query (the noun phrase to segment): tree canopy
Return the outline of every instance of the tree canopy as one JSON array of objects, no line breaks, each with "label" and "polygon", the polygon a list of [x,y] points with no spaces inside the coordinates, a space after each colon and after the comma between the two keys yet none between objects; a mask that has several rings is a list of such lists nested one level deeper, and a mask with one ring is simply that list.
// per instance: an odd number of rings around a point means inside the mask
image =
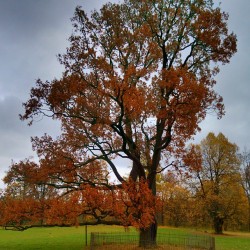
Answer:
[{"label": "tree canopy", "polygon": [[113,171],[119,181],[124,181],[113,161],[117,156],[129,159],[133,164],[130,177],[134,180],[138,177],[148,179],[151,186],[163,154],[168,161],[170,155],[177,154],[186,141],[199,129],[198,125],[205,117],[208,110],[215,109],[220,117],[224,111],[221,97],[217,95],[213,89],[215,83],[214,76],[218,71],[217,62],[227,63],[232,55],[236,52],[236,38],[234,34],[228,34],[226,21],[228,16],[218,8],[214,8],[212,1],[144,1],[140,2],[131,0],[120,4],[105,4],[100,11],[94,11],[89,18],[80,7],[76,8],[73,24],[75,31],[70,38],[70,45],[65,55],[59,55],[59,60],[66,67],[62,78],[47,82],[37,81],[37,86],[31,89],[31,98],[24,105],[27,112],[20,118],[33,120],[38,115],[47,115],[60,120],[62,125],[62,135],[57,142],[52,142],[49,137],[37,138],[35,144],[39,153],[43,153],[54,145],[53,150],[61,149],[71,159],[75,167],[80,168],[101,160],[106,162]]}]

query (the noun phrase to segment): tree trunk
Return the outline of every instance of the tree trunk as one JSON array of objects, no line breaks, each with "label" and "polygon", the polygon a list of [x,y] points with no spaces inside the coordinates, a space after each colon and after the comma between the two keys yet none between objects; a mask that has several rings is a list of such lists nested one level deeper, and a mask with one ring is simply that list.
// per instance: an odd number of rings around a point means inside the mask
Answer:
[{"label": "tree trunk", "polygon": [[156,241],[157,231],[157,223],[155,219],[155,222],[151,224],[149,228],[145,229],[141,229],[140,231],[139,246],[144,248],[148,248],[155,247],[157,243]]},{"label": "tree trunk", "polygon": [[223,226],[224,222],[223,218],[215,217],[214,220],[214,229],[216,234],[222,234],[223,232]]},{"label": "tree trunk", "polygon": [[248,197],[248,230],[250,233],[250,197]]},{"label": "tree trunk", "polygon": [[[140,229],[139,247],[148,248],[153,248],[156,246],[157,242],[156,241],[157,233],[157,229],[158,225],[157,224],[156,211],[154,215],[154,220],[148,228],[144,229]],[[152,167],[151,170],[151,172],[149,174],[148,182],[149,188],[151,191],[154,197],[156,197],[156,167]],[[158,166],[158,163],[155,165]],[[152,171],[153,168],[154,171]]]}]

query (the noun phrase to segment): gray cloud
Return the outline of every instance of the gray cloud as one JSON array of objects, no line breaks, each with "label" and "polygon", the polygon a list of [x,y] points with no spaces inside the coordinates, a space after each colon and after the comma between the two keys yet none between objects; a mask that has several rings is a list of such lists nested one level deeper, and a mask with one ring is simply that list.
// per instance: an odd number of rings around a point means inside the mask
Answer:
[{"label": "gray cloud", "polygon": [[225,134],[229,139],[231,141],[236,143],[241,148],[247,147],[250,151],[250,136],[248,132],[250,123],[250,114],[249,110],[250,98],[250,80],[248,59],[250,52],[249,42],[250,38],[249,28],[250,18],[249,14],[250,12],[250,2],[242,0],[236,1],[222,1],[221,6],[224,11],[229,13],[229,30],[233,31],[237,36],[238,42],[238,51],[231,60],[230,64],[221,67],[221,71],[216,78],[217,82],[216,91],[223,97],[226,110],[226,115],[221,120],[217,120],[215,116],[208,115],[204,122],[201,123],[202,132],[195,137],[197,142],[198,141],[206,136],[208,132],[212,131],[216,133],[221,132]]},{"label": "gray cloud", "polygon": [[[21,100],[17,97],[13,96],[8,96],[0,101],[0,118],[1,116],[0,125],[0,178],[4,177],[4,172],[6,171],[12,160],[16,162],[25,158],[31,157],[35,157],[35,154],[32,150],[30,140],[30,136],[40,136],[47,132],[55,136],[59,133],[59,124],[56,122],[52,122],[48,119],[45,118],[38,122],[35,122],[33,126],[28,127],[26,123],[19,120],[18,115],[21,113],[23,113]],[[1,188],[1,182],[0,185]]]}]

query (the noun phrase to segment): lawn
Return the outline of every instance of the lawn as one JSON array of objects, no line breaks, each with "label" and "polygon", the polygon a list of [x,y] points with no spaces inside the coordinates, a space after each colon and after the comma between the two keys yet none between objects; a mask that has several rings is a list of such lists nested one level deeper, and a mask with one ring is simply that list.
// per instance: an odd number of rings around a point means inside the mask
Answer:
[{"label": "lawn", "polygon": [[67,249],[75,250],[79,250],[83,249],[83,246],[85,241],[84,232],[84,228],[80,227],[78,228],[72,227],[68,228],[66,227],[62,228],[57,227],[53,228],[35,228],[29,229],[25,231],[20,232],[16,231],[10,231],[0,230],[0,250],[35,250],[42,249],[51,250],[49,249],[58,250],[69,250]]},{"label": "lawn", "polygon": [[216,241],[216,250],[249,250],[250,248],[250,233],[227,232],[222,236],[217,236],[215,237]]},{"label": "lawn", "polygon": [[[81,250],[85,249],[86,240],[85,237],[85,227],[55,227],[53,228],[33,228],[22,232],[12,231],[7,231],[0,228],[0,250],[37,250],[41,249],[52,250]],[[250,250],[250,233],[240,233],[228,232],[222,236],[216,236],[216,250]],[[125,230],[121,227],[117,226],[88,226],[88,243],[90,239],[89,235],[92,232],[122,232]],[[159,233],[167,233],[169,232],[178,234],[179,233],[187,232],[187,229],[176,229],[165,227],[159,227]]]}]

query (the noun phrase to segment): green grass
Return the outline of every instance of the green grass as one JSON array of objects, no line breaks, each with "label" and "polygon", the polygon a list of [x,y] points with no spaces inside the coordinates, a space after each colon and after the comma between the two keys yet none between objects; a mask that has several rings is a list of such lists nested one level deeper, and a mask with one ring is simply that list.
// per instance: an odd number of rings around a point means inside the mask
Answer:
[{"label": "green grass", "polygon": [[34,228],[21,232],[0,230],[0,250],[34,250],[43,249],[50,250],[48,249],[57,250],[65,250],[63,249],[78,250],[83,249],[84,243],[85,242],[84,231],[81,227],[77,228],[73,227],[69,228],[60,228],[57,227],[53,228]]},{"label": "green grass", "polygon": [[[55,227],[53,228],[32,228],[22,232],[12,231],[0,229],[0,250],[37,250],[41,249],[52,250],[81,250],[85,249],[85,245],[86,241],[85,236],[85,227]],[[221,236],[215,236],[216,240],[216,250],[250,250],[250,233],[237,233],[231,232]],[[90,232],[124,232],[123,227],[115,226],[87,226],[88,234],[88,242],[90,241]],[[160,233],[181,233],[190,232],[190,230],[184,229],[176,229],[165,227],[160,227],[158,231]],[[131,229],[132,233],[136,230]]]},{"label": "green grass", "polygon": [[[86,244],[85,232],[86,228],[84,227],[47,227],[45,228],[32,228],[25,231],[16,231],[4,230],[0,228],[0,250],[38,250],[42,249],[51,250],[83,250]],[[123,227],[113,226],[87,226],[88,237],[87,242],[91,241],[90,240],[90,232],[124,232]]]},{"label": "green grass", "polygon": [[216,250],[249,250],[250,248],[250,233],[245,233],[227,232],[229,233],[225,233],[225,235],[215,237],[216,246]]}]

